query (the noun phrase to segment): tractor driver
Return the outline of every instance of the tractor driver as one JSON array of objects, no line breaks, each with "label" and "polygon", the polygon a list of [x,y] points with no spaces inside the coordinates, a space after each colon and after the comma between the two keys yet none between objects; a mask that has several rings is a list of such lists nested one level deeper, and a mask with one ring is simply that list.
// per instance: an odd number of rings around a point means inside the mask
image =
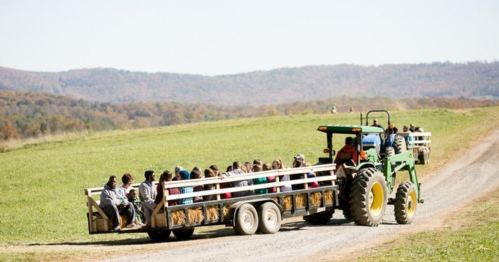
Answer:
[{"label": "tractor driver", "polygon": [[351,163],[352,160],[357,165],[358,153],[353,143],[353,138],[348,136],[345,140],[345,145],[337,154],[334,163],[338,165],[347,163]]},{"label": "tractor driver", "polygon": [[373,121],[373,125],[371,126],[376,127],[378,127],[383,129],[383,128],[379,123],[378,119],[375,118]]}]

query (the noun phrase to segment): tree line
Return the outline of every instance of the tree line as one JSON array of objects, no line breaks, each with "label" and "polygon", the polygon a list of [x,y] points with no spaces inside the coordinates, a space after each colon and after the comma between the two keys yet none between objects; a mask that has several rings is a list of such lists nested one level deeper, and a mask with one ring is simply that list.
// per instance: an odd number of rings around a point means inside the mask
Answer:
[{"label": "tree line", "polygon": [[318,114],[331,113],[331,108],[335,107],[339,113],[359,112],[374,109],[401,110],[424,108],[449,108],[456,109],[461,108],[499,106],[499,101],[466,99],[466,98],[453,99],[449,98],[424,98],[402,99],[379,97],[372,98],[364,97],[356,98],[346,97],[289,103],[277,105],[247,106],[224,106],[202,103],[154,102],[124,103],[92,102],[39,92],[16,92],[0,90],[0,140],[20,139],[65,133],[146,128],[208,121],[281,115],[312,114]]}]

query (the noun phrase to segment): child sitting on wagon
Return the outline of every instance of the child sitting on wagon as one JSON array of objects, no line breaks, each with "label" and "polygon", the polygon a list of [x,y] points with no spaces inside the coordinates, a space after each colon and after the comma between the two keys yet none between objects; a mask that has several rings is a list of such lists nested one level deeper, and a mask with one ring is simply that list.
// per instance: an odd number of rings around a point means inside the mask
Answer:
[{"label": "child sitting on wagon", "polygon": [[137,221],[134,221],[136,224],[143,225],[143,221],[145,221],[145,216],[142,207],[142,202],[138,196],[136,189],[131,189],[129,193],[128,201],[133,204],[136,211],[136,216],[135,220]]}]

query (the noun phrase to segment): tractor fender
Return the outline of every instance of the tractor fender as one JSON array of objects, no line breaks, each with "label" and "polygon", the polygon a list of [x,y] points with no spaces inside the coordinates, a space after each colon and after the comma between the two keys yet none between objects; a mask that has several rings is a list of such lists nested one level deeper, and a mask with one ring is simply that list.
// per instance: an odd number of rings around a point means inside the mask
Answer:
[{"label": "tractor fender", "polygon": [[375,163],[368,162],[364,162],[366,163],[362,163],[357,166],[356,169],[357,172],[362,169],[370,167],[375,168],[377,167],[373,164]]},{"label": "tractor fender", "polygon": [[284,212],[284,208],[278,203],[274,200],[270,198],[269,198],[264,199],[246,200],[239,201],[231,205],[230,206],[228,211],[227,218],[231,221],[231,225],[235,227],[235,220],[234,218],[240,206],[247,203],[253,205],[256,209],[260,206],[265,203],[270,202],[274,203],[279,209],[281,213]]},{"label": "tractor fender", "polygon": [[369,162],[365,162],[363,163],[362,163],[357,166],[356,167],[355,172],[352,173],[352,178],[355,178],[358,172],[363,169],[368,168],[373,168],[377,169],[375,165],[373,164],[375,163]]}]

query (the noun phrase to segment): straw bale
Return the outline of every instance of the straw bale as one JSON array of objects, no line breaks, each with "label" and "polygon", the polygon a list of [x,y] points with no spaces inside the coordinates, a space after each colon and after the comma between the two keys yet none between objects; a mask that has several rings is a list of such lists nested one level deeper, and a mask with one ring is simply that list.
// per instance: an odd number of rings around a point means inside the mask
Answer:
[{"label": "straw bale", "polygon": [[306,205],[306,201],[307,195],[305,194],[298,194],[300,195],[296,195],[296,206],[299,207],[304,207]]},{"label": "straw bale", "polygon": [[230,206],[234,203],[227,203],[225,207],[224,205],[223,212],[224,217],[228,214]]},{"label": "straw bale", "polygon": [[333,202],[333,191],[329,190],[330,191],[325,191],[325,202],[328,203],[332,204]]},{"label": "straw bale", "polygon": [[188,211],[189,216],[188,221],[189,219],[189,223],[198,223],[203,221],[204,220],[204,216],[202,210],[202,208],[192,208],[194,209],[189,209],[189,213]]},{"label": "straw bale", "polygon": [[292,200],[291,196],[286,196],[284,197],[283,198],[284,210],[290,210],[292,207]]},{"label": "straw bale", "polygon": [[219,207],[217,206],[210,206],[206,208],[207,212],[208,221],[209,220],[219,220]]},{"label": "straw bale", "polygon": [[186,218],[185,214],[183,210],[176,210],[171,212],[171,219],[173,224],[176,225],[184,225],[186,222]]},{"label": "straw bale", "polygon": [[311,205],[316,206],[320,206],[321,204],[321,200],[322,196],[321,192],[313,192],[315,193],[311,193],[310,197]]}]

